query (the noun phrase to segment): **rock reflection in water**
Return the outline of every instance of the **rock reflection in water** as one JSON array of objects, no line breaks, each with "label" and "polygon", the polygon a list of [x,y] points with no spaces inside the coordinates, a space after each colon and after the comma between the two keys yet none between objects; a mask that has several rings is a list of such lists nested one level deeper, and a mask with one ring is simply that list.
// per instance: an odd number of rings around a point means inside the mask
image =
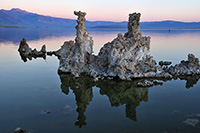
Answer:
[{"label": "rock reflection in water", "polygon": [[197,84],[198,81],[200,77],[199,75],[194,75],[192,76],[180,76],[179,78],[182,80],[186,80],[186,86],[184,87],[189,88],[190,88],[194,86],[196,84]]},{"label": "rock reflection in water", "polygon": [[124,104],[126,105],[126,116],[132,120],[136,121],[137,120],[136,113],[136,107],[140,105],[140,102],[144,101],[147,102],[148,100],[148,88],[146,87],[137,87],[138,80],[136,81],[129,82],[125,81],[121,81],[107,80],[105,81],[100,81],[97,85],[100,89],[100,94],[105,95],[107,95],[110,101],[111,105],[117,107]]},{"label": "rock reflection in water", "polygon": [[94,86],[94,82],[89,77],[81,75],[80,78],[76,78],[74,77],[70,74],[60,74],[61,84],[61,86],[62,92],[68,95],[69,91],[69,89],[72,89],[74,94],[75,94],[77,107],[76,112],[77,110],[78,114],[77,122],[75,122],[75,125],[80,127],[81,128],[82,126],[87,124],[86,121],[86,117],[84,113],[86,110],[87,106],[88,106],[90,101],[92,101],[93,96],[92,87]]},{"label": "rock reflection in water", "polygon": [[97,82],[96,82],[91,78],[87,76],[82,75],[78,78],[76,78],[70,74],[59,74],[61,82],[61,86],[62,92],[68,95],[69,91],[69,89],[72,89],[74,94],[75,94],[77,107],[76,111],[78,112],[78,116],[77,121],[75,125],[80,127],[81,128],[82,126],[87,124],[86,121],[86,117],[84,113],[91,100],[92,102],[93,95],[92,86],[96,86],[100,88],[100,94],[103,95],[107,95],[110,101],[111,105],[117,107],[124,104],[126,105],[126,116],[132,120],[136,121],[137,120],[136,115],[136,107],[139,106],[141,101],[148,101],[148,88],[146,87],[137,87],[137,83],[141,80],[132,81],[104,80]]}]

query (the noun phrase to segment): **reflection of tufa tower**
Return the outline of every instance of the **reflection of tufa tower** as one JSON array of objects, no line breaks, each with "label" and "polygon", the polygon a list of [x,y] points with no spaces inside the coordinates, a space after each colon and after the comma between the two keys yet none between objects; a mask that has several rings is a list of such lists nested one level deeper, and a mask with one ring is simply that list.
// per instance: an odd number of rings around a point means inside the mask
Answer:
[{"label": "reflection of tufa tower", "polygon": [[78,121],[75,124],[75,125],[80,127],[81,129],[82,125],[86,125],[87,123],[85,122],[86,118],[85,114],[84,113],[86,110],[88,104],[89,106],[89,102],[92,100],[93,96],[92,87],[90,88],[77,88],[73,90],[74,93],[76,97],[76,101],[77,107],[76,111],[78,112],[78,119],[77,117]]},{"label": "reflection of tufa tower", "polygon": [[87,106],[88,106],[90,101],[92,101],[93,95],[92,89],[93,85],[93,83],[89,77],[85,76],[83,77],[81,74],[80,78],[76,78],[69,74],[60,74],[61,83],[62,92],[63,92],[68,95],[69,89],[69,88],[72,89],[74,94],[75,94],[77,107],[76,111],[78,112],[78,116],[77,121],[75,124],[75,125],[80,127],[81,128],[82,126],[88,124],[84,121],[86,121],[86,117],[84,113],[86,110]]},{"label": "reflection of tufa tower", "polygon": [[141,104],[139,103],[143,101],[147,102],[148,100],[148,88],[142,87],[136,87],[136,85],[140,80],[131,81],[129,82],[125,81],[109,80],[102,80],[98,82],[94,82],[93,79],[87,76],[82,75],[81,74],[79,78],[76,78],[70,74],[60,74],[61,84],[62,91],[66,94],[68,94],[69,90],[69,88],[72,89],[74,94],[75,94],[77,107],[76,111],[78,112],[78,116],[77,121],[75,125],[80,127],[81,128],[82,126],[87,124],[86,121],[86,117],[84,113],[91,100],[92,102],[93,95],[92,86],[96,86],[100,88],[100,94],[105,95],[103,94],[107,95],[110,101],[111,105],[117,107],[124,104],[126,105],[126,117],[130,118],[132,120],[137,121],[136,112],[136,108]]},{"label": "reflection of tufa tower", "polygon": [[107,95],[111,103],[111,106],[115,106],[117,107],[121,105],[126,104],[126,117],[130,118],[132,120],[137,121],[136,112],[136,108],[141,104],[139,103],[143,101],[147,102],[148,100],[148,88],[144,88],[134,86],[136,85],[135,82],[128,82],[122,81],[118,82],[113,80],[112,81],[108,80],[110,81],[99,81],[101,82],[97,85],[102,89],[100,89],[100,93],[103,95]]}]

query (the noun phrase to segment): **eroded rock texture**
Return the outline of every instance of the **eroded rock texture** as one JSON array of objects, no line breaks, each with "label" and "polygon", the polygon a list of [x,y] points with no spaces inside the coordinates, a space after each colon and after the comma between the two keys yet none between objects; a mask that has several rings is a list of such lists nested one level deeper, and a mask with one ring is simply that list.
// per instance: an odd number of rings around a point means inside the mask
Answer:
[{"label": "eroded rock texture", "polygon": [[19,49],[17,50],[25,55],[29,55],[32,51],[30,47],[29,49],[29,45],[27,43],[25,38],[23,38],[20,42]]},{"label": "eroded rock texture", "polygon": [[188,54],[188,60],[184,61],[183,59],[179,64],[173,65],[175,66],[170,66],[166,71],[170,73],[171,75],[176,76],[185,76],[200,75],[200,68],[199,59],[197,58],[192,54]]},{"label": "eroded rock texture", "polygon": [[[70,40],[65,42],[58,51],[47,52],[48,55],[56,55],[60,61],[59,68],[58,67],[59,72],[70,73],[76,77],[80,77],[81,72],[94,78],[95,81],[106,78],[110,79],[117,78],[124,80],[129,80],[137,78],[165,78],[169,79],[173,77],[175,78],[182,76],[200,75],[200,68],[199,59],[192,54],[188,55],[188,61],[181,61],[181,63],[174,66],[167,67],[172,64],[172,62],[166,61],[159,61],[159,66],[150,54],[150,37],[143,37],[139,30],[140,28],[140,13],[135,13],[129,14],[128,31],[124,35],[120,33],[117,36],[117,37],[110,42],[106,43],[100,50],[97,56],[93,54],[93,41],[86,29],[85,25],[86,19],[85,20],[86,12],[76,11],[74,13],[77,17],[76,36],[75,41]],[[31,60],[33,56],[34,57],[46,57],[46,48],[44,44],[40,51],[35,50],[37,49],[32,50],[27,44],[25,39],[22,39],[18,50],[23,60],[27,62],[27,58]],[[147,86],[154,85],[154,82],[141,82],[141,86]]]},{"label": "eroded rock texture", "polygon": [[63,72],[70,72],[77,77],[79,77],[80,73],[85,72],[87,73],[89,68],[90,63],[90,57],[92,53],[93,47],[93,42],[92,37],[90,37],[86,30],[85,24],[86,20],[85,17],[86,13],[84,12],[76,12],[75,10],[74,14],[78,16],[77,22],[78,24],[76,27],[77,31],[76,33],[75,44],[73,41],[65,42],[64,44],[59,51],[58,55],[60,56],[60,63],[59,70]]},{"label": "eroded rock texture", "polygon": [[141,14],[139,13],[131,13],[133,14],[129,14],[128,30],[127,34],[126,32],[124,36],[128,38],[132,37],[137,38],[138,37],[139,39],[142,35],[139,30],[140,28],[140,18]]},{"label": "eroded rock texture", "polygon": [[59,72],[69,72],[78,77],[81,73],[85,73],[97,79],[106,77],[109,78],[117,77],[124,80],[130,80],[133,78],[142,78],[146,77],[163,78],[171,78],[171,75],[165,72],[161,67],[156,65],[156,61],[152,59],[154,58],[149,54],[150,46],[150,37],[143,37],[139,30],[140,13],[129,14],[128,32],[124,35],[120,34],[111,42],[106,43],[101,49],[98,55],[96,56],[92,54],[93,50],[93,41],[87,32],[85,26],[86,19],[85,18],[86,13],[82,12],[76,12],[75,10],[74,14],[78,16],[76,30],[77,28],[75,43],[73,41],[65,42],[63,46],[59,50],[54,52],[60,59]]},{"label": "eroded rock texture", "polygon": [[28,60],[26,59],[32,60],[32,56],[34,58],[41,57],[45,59],[46,59],[46,46],[44,45],[42,46],[40,51],[35,50],[37,49],[32,50],[27,43],[25,38],[23,38],[20,43],[18,50],[20,54],[22,60],[25,62]]}]

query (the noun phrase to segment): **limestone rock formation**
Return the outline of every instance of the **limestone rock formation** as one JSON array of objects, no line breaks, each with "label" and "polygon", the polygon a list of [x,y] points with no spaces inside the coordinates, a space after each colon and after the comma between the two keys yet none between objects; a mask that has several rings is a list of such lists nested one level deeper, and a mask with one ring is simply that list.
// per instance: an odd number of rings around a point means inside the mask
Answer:
[{"label": "limestone rock formation", "polygon": [[74,41],[70,41],[72,40],[64,42],[64,45],[60,46],[62,47],[56,51],[51,51],[47,52],[47,55],[51,56],[54,55],[58,57],[58,59],[60,59],[62,55],[63,58],[64,55],[68,55],[70,52],[71,50],[72,52],[72,48],[74,44]]},{"label": "limestone rock formation", "polygon": [[131,13],[133,14],[129,14],[128,30],[127,34],[126,32],[124,36],[128,38],[132,37],[137,38],[138,36],[138,39],[141,38],[142,35],[139,30],[140,29],[139,25],[140,27],[140,18],[141,14],[139,13]]},{"label": "limestone rock formation", "polygon": [[164,66],[166,67],[172,64],[172,62],[168,61],[160,61],[159,64],[161,67]]},{"label": "limestone rock formation", "polygon": [[23,55],[27,55],[31,54],[32,51],[30,47],[29,49],[29,45],[26,43],[26,39],[24,37],[20,42],[20,44],[18,50],[19,52],[25,54]]},{"label": "limestone rock formation", "polygon": [[86,13],[81,11],[77,12],[75,10],[74,14],[78,16],[77,22],[78,24],[76,27],[77,31],[76,33],[75,44],[73,41],[65,42],[61,49],[57,51],[57,52],[60,57],[60,61],[59,70],[63,72],[70,72],[77,77],[79,77],[80,73],[85,72],[86,72],[87,74],[90,63],[90,57],[93,51],[93,42],[92,37],[89,36],[89,33],[87,33],[85,25],[86,20],[85,17]]},{"label": "limestone rock formation", "polygon": [[[172,62],[166,61],[159,61],[159,66],[150,54],[150,37],[143,37],[139,30],[140,28],[140,13],[135,13],[129,14],[128,31],[124,35],[120,33],[117,36],[117,37],[110,42],[106,43],[100,50],[97,56],[93,54],[93,41],[86,29],[85,25],[86,19],[85,20],[86,13],[79,11],[74,11],[74,14],[79,17],[77,18],[76,35],[75,41],[70,40],[65,42],[64,43],[59,50],[47,52],[48,55],[56,55],[60,61],[58,71],[62,73],[70,73],[76,77],[78,77],[83,73],[92,77],[97,81],[105,78],[109,79],[118,78],[124,80],[129,80],[137,78],[165,78],[169,79],[173,77],[176,77],[192,75],[200,75],[200,68],[199,59],[192,54],[188,54],[188,61],[181,61],[181,63],[174,66],[167,67],[172,64]],[[26,62],[28,57],[31,60],[32,57],[45,57],[46,53],[46,49],[45,44],[40,51],[30,49],[26,41],[23,37],[18,50],[23,60]],[[138,86],[150,86],[156,84],[153,82],[141,82]]]},{"label": "limestone rock formation", "polygon": [[54,54],[58,56],[60,60],[59,71],[62,72],[69,72],[78,77],[82,72],[93,77],[96,79],[107,77],[108,78],[119,78],[125,80],[130,80],[133,78],[142,78],[146,77],[165,78],[171,78],[171,75],[165,72],[161,67],[156,65],[156,62],[150,54],[149,52],[150,48],[150,37],[143,37],[139,30],[140,13],[129,14],[128,32],[124,35],[120,34],[111,42],[106,43],[101,49],[98,55],[96,56],[92,54],[93,50],[93,42],[92,37],[90,37],[86,30],[85,24],[86,20],[85,17],[86,13],[80,11],[78,12],[75,11],[74,14],[78,16],[76,30],[77,30],[76,35],[75,44],[73,41],[69,41],[65,42],[63,46],[59,50],[52,52],[48,53],[49,55]]},{"label": "limestone rock formation", "polygon": [[122,34],[118,34],[118,37],[111,42],[104,45],[104,46],[100,51],[98,55],[98,57],[95,64],[98,64],[98,67],[96,67],[96,71],[106,77],[118,77],[121,79],[126,80],[124,79],[129,80],[133,78],[156,77],[165,78],[169,78],[172,76],[163,71],[162,68],[156,65],[156,61],[152,59],[154,58],[149,54],[150,44],[150,37],[146,37],[138,36],[138,38],[134,38],[134,36],[133,36],[129,38],[124,37]]},{"label": "limestone rock formation", "polygon": [[199,59],[197,58],[192,54],[188,54],[188,60],[186,61],[182,60],[179,64],[177,64],[174,66],[169,67],[166,71],[170,73],[171,75],[176,76],[187,76],[196,75],[200,75],[200,68]]},{"label": "limestone rock formation", "polygon": [[36,58],[39,57],[44,57],[42,58],[46,59],[46,47],[47,46],[43,45],[40,51],[35,50],[37,49],[32,50],[27,43],[25,38],[23,38],[20,43],[18,50],[20,54],[22,60],[25,62],[26,62],[28,57],[29,60],[32,60],[32,57]]}]

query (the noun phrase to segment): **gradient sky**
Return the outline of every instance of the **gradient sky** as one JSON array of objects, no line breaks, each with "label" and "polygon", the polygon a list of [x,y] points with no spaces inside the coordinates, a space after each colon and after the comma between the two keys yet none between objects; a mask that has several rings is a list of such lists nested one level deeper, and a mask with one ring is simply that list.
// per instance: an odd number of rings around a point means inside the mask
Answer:
[{"label": "gradient sky", "polygon": [[44,15],[50,15],[48,16],[67,18],[71,18],[75,19],[76,18],[73,14],[73,10],[80,10],[88,13],[87,14],[86,19],[93,21],[99,20],[118,21],[127,21],[128,17],[128,14],[134,12],[138,12],[142,13],[141,21],[152,21],[169,20],[173,20],[189,22],[193,21],[200,22],[200,0],[0,0],[0,9],[5,9],[18,8],[32,12]]}]

